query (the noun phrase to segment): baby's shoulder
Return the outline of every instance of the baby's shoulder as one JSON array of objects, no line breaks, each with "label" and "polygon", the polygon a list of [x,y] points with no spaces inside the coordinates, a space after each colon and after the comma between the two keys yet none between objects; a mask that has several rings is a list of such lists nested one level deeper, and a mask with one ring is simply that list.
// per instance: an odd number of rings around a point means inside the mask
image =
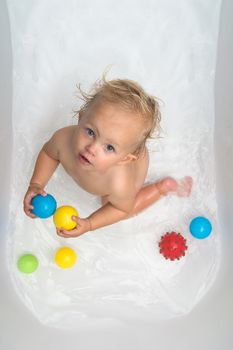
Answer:
[{"label": "baby's shoulder", "polygon": [[68,126],[57,130],[58,131],[55,131],[50,140],[50,142],[54,143],[58,148],[62,147],[63,148],[70,139],[71,138],[75,128],[75,126]]},{"label": "baby's shoulder", "polygon": [[58,159],[61,151],[65,146],[72,135],[72,134],[74,131],[75,126],[69,126],[67,127],[61,128],[54,132],[50,139],[44,144],[43,149],[52,157],[56,159]]},{"label": "baby's shoulder", "polygon": [[75,129],[75,126],[73,125],[71,126],[69,126],[61,128],[54,132],[53,136],[51,137],[53,138],[57,140],[57,141],[66,139],[70,137],[73,133]]}]

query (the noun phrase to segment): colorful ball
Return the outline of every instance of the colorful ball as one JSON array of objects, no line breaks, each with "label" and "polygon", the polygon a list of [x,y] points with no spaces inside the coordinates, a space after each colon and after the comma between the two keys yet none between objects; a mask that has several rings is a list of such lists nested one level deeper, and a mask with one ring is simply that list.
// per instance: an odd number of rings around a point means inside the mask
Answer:
[{"label": "colorful ball", "polygon": [[59,249],[58,249],[55,255],[55,263],[61,268],[65,269],[70,268],[76,263],[77,257],[77,256],[74,250],[68,247],[63,247]]},{"label": "colorful ball", "polygon": [[57,205],[55,198],[52,195],[48,194],[45,196],[38,194],[32,199],[31,203],[34,208],[32,209],[32,213],[41,218],[47,218],[53,215],[56,209]]},{"label": "colorful ball", "polygon": [[37,269],[38,265],[39,264],[37,259],[34,255],[30,254],[26,254],[22,256],[21,256],[18,261],[17,264],[19,271],[29,274],[32,273]]},{"label": "colorful ball", "polygon": [[161,237],[161,239],[159,243],[160,253],[167,259],[173,260],[177,259],[178,261],[181,257],[185,256],[185,251],[187,250],[186,241],[183,236],[179,233],[174,232],[170,232]]},{"label": "colorful ball", "polygon": [[77,213],[76,209],[71,206],[62,206],[58,208],[54,214],[53,219],[55,226],[60,229],[62,228],[66,230],[71,230],[75,228],[77,224],[76,222],[72,220],[72,216],[78,216],[78,211]]},{"label": "colorful ball", "polygon": [[189,228],[191,233],[194,237],[198,239],[202,239],[207,238],[210,234],[212,230],[212,226],[210,222],[207,218],[200,216],[195,218],[191,221],[190,226]]}]

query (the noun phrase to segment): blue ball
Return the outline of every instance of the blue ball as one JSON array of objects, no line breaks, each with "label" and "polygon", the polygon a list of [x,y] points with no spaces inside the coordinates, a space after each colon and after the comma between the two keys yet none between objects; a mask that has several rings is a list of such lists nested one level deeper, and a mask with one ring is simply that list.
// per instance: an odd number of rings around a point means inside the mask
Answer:
[{"label": "blue ball", "polygon": [[210,234],[212,230],[212,226],[210,222],[207,218],[200,216],[193,219],[190,224],[190,231],[193,236],[198,239],[202,239],[207,238]]},{"label": "blue ball", "polygon": [[41,218],[47,218],[53,215],[56,210],[57,206],[57,204],[55,199],[52,195],[48,194],[45,196],[38,194],[32,199],[31,203],[34,208],[32,209],[32,213]]}]

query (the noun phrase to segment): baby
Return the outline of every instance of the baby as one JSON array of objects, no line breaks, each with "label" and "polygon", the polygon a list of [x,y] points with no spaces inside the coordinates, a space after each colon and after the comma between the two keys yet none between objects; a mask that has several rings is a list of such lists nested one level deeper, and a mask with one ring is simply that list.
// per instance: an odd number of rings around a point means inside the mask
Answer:
[{"label": "baby", "polygon": [[49,141],[44,144],[38,156],[30,183],[24,199],[24,211],[31,219],[36,217],[31,211],[33,207],[31,203],[32,198],[38,194],[47,195],[44,188],[60,163],[66,171],[82,188],[88,192],[101,197],[102,206],[86,218],[82,218],[74,216],[72,218],[77,224],[74,230],[57,229],[57,234],[62,237],[76,237],[87,232],[112,224],[135,215],[165,195],[173,193],[179,196],[189,196],[192,186],[192,178],[186,177],[178,181],[171,177],[167,177],[158,182],[145,186],[144,182],[147,174],[149,159],[145,141],[155,132],[159,130],[160,116],[159,105],[156,99],[146,93],[140,85],[133,81],[120,79],[107,81],[104,77],[93,93],[89,95],[82,93],[86,104],[77,112],[79,124],[66,127],[56,131]]}]

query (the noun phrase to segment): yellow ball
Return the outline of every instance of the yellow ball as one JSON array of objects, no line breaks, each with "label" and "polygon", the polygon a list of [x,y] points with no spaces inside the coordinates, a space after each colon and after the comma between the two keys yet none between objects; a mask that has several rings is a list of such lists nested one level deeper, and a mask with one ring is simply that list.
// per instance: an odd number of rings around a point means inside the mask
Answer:
[{"label": "yellow ball", "polygon": [[56,263],[59,267],[64,269],[72,267],[75,263],[77,259],[77,257],[76,252],[72,249],[68,247],[63,247],[59,249],[58,249],[55,255],[55,261]]},{"label": "yellow ball", "polygon": [[55,212],[53,216],[53,220],[56,227],[60,229],[61,228],[65,229],[66,230],[71,230],[75,228],[77,224],[76,222],[72,220],[72,216],[78,216],[78,211],[77,213],[76,209],[71,206],[60,206]]}]

